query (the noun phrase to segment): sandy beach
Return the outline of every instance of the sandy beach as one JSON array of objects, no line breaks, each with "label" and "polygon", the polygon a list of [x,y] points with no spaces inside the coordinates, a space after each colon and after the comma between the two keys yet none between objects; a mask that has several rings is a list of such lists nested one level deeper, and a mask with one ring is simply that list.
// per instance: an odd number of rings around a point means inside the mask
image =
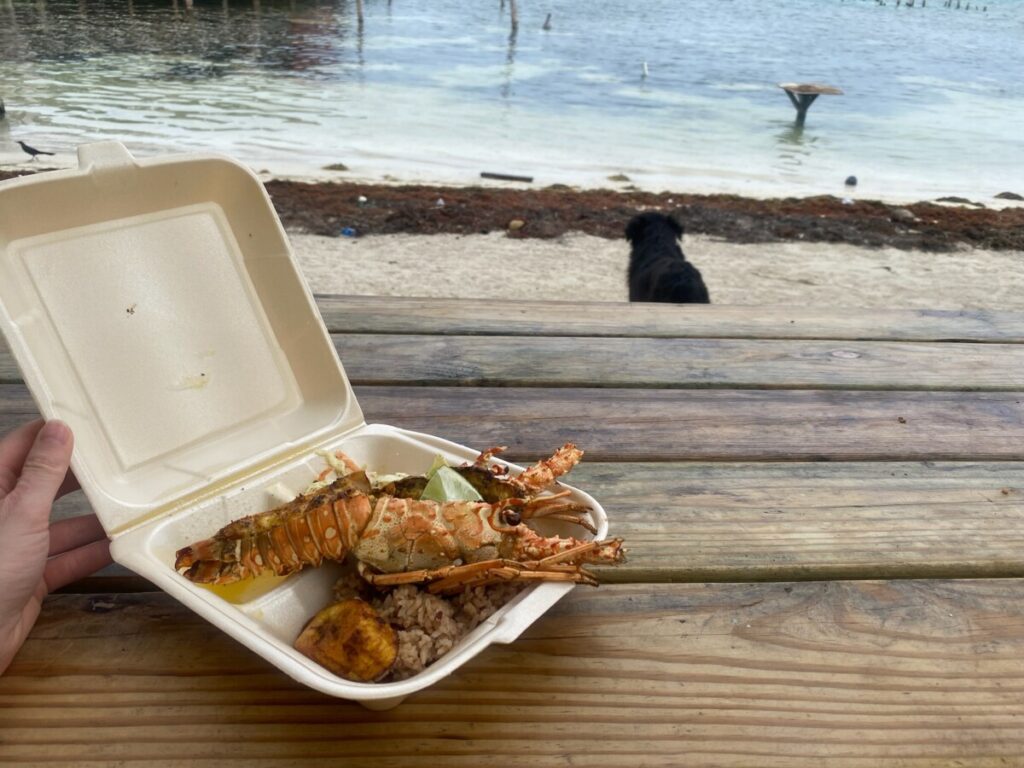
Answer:
[{"label": "sandy beach", "polygon": [[[629,249],[621,234],[625,222],[639,210],[671,211],[688,228],[682,248],[702,273],[715,304],[795,304],[849,307],[1024,310],[1024,207],[1018,201],[998,201],[1002,206],[926,201],[900,207],[884,202],[831,197],[763,199],[727,195],[582,189],[560,186],[537,189],[514,185],[455,187],[266,179],[265,183],[313,292],[358,295],[441,297],[495,300],[534,299],[600,301],[627,301],[625,278]],[[0,172],[0,178],[33,170],[24,166]],[[338,236],[344,227],[352,227],[356,237]],[[509,223],[518,219],[524,226],[510,230]]]},{"label": "sandy beach", "polygon": [[[606,301],[626,301],[625,275],[629,249],[622,235],[625,222],[639,210],[671,211],[688,229],[682,245],[689,259],[701,270],[715,304],[803,304],[824,306],[959,309],[963,308],[1024,309],[1024,210],[1011,201],[1001,210],[976,205],[922,202],[901,208],[876,201],[847,201],[830,197],[763,200],[735,196],[631,192],[597,189],[448,188],[414,185],[386,186],[351,183],[314,184],[274,179],[266,185],[287,228],[306,276],[315,292],[366,295],[420,296],[496,300],[532,299]],[[336,236],[345,225],[354,229],[357,237]]]},{"label": "sandy beach", "polygon": [[[351,239],[292,233],[289,238],[313,292],[361,295],[449,297],[495,301],[520,299],[626,301],[625,271],[629,251],[626,242],[575,233],[552,239],[512,239],[498,233],[483,235],[385,235]],[[723,304],[792,304],[848,307],[1024,310],[1024,252],[971,249],[946,253],[856,247],[848,244],[790,243],[735,244],[702,236],[688,236],[683,243],[687,254],[702,272],[713,302]]]}]

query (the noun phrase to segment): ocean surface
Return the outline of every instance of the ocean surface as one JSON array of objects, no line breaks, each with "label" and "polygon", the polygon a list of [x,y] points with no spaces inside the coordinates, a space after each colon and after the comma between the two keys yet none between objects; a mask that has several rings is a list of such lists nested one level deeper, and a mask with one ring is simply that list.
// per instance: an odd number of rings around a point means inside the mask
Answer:
[{"label": "ocean surface", "polygon": [[[489,0],[365,0],[361,25],[355,2],[196,1],[190,9],[183,0],[0,0],[0,96],[7,104],[7,119],[0,122],[0,161],[21,162],[14,138],[67,155],[82,142],[118,138],[139,156],[172,151],[213,151],[231,154],[258,170],[291,175],[318,174],[326,164],[345,163],[351,176],[470,183],[484,170],[535,176],[537,182],[617,186],[606,177],[621,173],[642,188],[768,195],[847,194],[842,180],[857,175],[856,196],[914,200],[950,194],[985,199],[1004,190],[1024,192],[1024,0],[995,0],[946,9],[944,0],[917,0],[913,8],[888,0],[794,0],[519,1],[517,32],[511,33],[509,2]],[[841,87],[844,95],[819,97],[801,131],[780,82],[820,82]],[[541,29],[550,12],[551,30]]]}]

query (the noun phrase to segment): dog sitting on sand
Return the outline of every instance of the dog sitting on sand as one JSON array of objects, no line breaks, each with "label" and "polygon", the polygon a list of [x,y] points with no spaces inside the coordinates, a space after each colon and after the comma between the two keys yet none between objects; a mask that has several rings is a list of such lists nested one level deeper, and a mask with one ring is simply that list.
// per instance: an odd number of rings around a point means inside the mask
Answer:
[{"label": "dog sitting on sand", "polygon": [[682,225],[673,217],[654,212],[646,212],[636,215],[626,226],[625,237],[631,244],[631,253],[627,279],[629,290],[629,300],[636,302],[696,303],[710,303],[709,294],[699,271],[685,257],[679,244],[684,231]]}]

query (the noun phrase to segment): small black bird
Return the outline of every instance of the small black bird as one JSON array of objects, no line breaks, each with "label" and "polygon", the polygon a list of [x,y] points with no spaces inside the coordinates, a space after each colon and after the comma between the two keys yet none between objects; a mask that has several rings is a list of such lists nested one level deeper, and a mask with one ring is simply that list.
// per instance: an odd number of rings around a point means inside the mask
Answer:
[{"label": "small black bird", "polygon": [[18,140],[17,143],[22,147],[23,151],[31,156],[33,160],[36,160],[39,155],[47,155],[52,156],[54,153],[39,150],[26,144],[22,141]]}]

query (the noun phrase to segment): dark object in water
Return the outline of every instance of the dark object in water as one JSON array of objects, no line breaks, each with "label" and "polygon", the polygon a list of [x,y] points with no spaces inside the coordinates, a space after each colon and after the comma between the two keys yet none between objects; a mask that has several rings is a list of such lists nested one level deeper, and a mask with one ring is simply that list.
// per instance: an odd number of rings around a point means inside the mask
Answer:
[{"label": "dark object in water", "polygon": [[685,257],[679,244],[684,231],[682,225],[673,217],[654,212],[644,212],[632,218],[625,228],[625,237],[632,245],[627,277],[630,301],[644,301],[670,303],[710,303],[709,293],[700,273]]},{"label": "dark object in water", "polygon": [[533,177],[514,175],[490,172],[481,172],[481,178],[510,181],[518,181],[528,183],[533,183]]},{"label": "dark object in water", "polygon": [[4,102],[2,98],[0,98],[0,119],[3,119],[5,117],[6,111]]},{"label": "dark object in water", "polygon": [[804,125],[807,111],[819,95],[843,95],[843,91],[838,87],[820,84],[808,83],[784,83],[779,85],[786,93],[797,112],[795,124],[798,128]]},{"label": "dark object in water", "polygon": [[21,147],[23,151],[31,156],[34,161],[40,155],[47,155],[52,156],[54,153],[39,150],[26,144],[22,141],[18,140],[17,142]]},{"label": "dark object in water", "polygon": [[858,182],[857,177],[853,175],[846,177],[845,184],[847,186],[856,186]]},{"label": "dark object in water", "polygon": [[[997,199],[1000,199],[1018,201],[1024,201],[1024,196],[1013,192],[1002,192],[993,196]],[[2,115],[1,111],[0,115]]]},{"label": "dark object in water", "polygon": [[944,196],[944,197],[935,198],[937,202],[943,202],[974,206],[980,208],[985,208],[984,204],[970,200],[966,198],[957,196]]}]

